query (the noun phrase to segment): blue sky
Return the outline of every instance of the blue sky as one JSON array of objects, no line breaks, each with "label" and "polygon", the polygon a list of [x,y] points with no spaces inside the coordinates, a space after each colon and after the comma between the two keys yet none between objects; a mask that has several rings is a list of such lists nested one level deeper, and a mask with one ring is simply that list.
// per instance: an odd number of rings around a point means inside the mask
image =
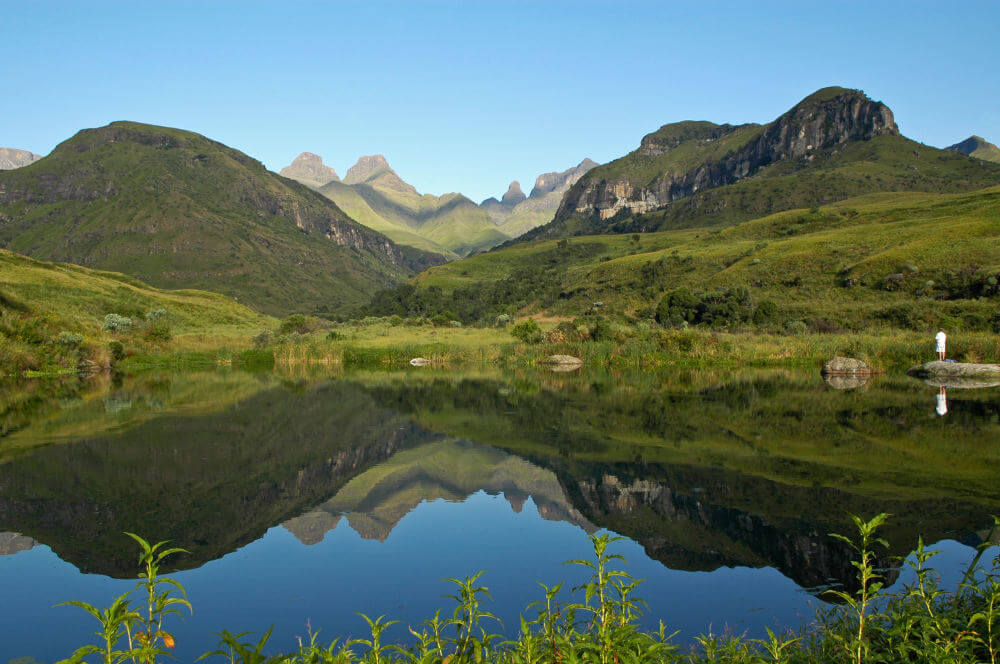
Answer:
[{"label": "blue sky", "polygon": [[817,88],[832,84],[860,88],[891,106],[904,135],[935,146],[949,145],[975,132],[1000,144],[1000,2],[626,2],[539,0],[535,2],[32,2],[0,0],[4,40],[0,72],[0,145],[45,153],[81,128],[126,119],[191,129],[249,153],[276,171],[305,149],[320,155],[342,175],[360,154],[384,153],[400,175],[424,192],[462,191],[476,200],[502,193],[510,179],[519,179],[527,191],[538,173],[570,167],[588,156],[603,163],[635,148],[644,134],[667,122],[698,118],[722,122],[769,121]]}]

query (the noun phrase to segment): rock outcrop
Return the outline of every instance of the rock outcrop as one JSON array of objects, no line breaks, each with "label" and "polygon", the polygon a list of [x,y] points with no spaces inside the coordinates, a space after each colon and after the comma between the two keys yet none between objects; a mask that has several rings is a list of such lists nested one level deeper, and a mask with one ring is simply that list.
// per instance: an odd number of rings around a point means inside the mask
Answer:
[{"label": "rock outcrop", "polygon": [[513,181],[501,201],[494,197],[484,200],[481,205],[503,232],[512,237],[517,237],[525,232],[551,221],[565,192],[584,175],[599,164],[588,158],[574,167],[561,172],[544,173],[538,176],[529,196],[525,197],[518,182]]},{"label": "rock outcrop", "polygon": [[622,211],[634,214],[650,212],[702,190],[731,184],[750,177],[770,164],[797,159],[811,160],[818,151],[831,149],[850,141],[862,141],[885,135],[898,135],[899,131],[890,109],[880,102],[873,101],[860,91],[829,87],[811,95],[769,125],[717,125],[707,122],[685,122],[667,125],[643,138],[639,149],[627,156],[592,171],[567,192],[556,214],[557,221],[575,214],[593,215],[607,221]]},{"label": "rock outcrop", "polygon": [[908,370],[908,374],[919,377],[946,377],[969,378],[1000,376],[1000,364],[983,364],[940,361],[932,361]]},{"label": "rock outcrop", "polygon": [[576,166],[561,172],[551,172],[542,174],[537,177],[533,188],[530,194],[530,198],[535,199],[543,197],[550,193],[566,189],[577,181],[590,170],[600,165],[589,158],[586,158]]},{"label": "rock outcrop", "polygon": [[321,156],[308,152],[303,152],[289,165],[280,170],[280,174],[313,188],[318,188],[332,181],[340,181],[339,177],[334,169],[324,164]]},{"label": "rock outcrop", "polygon": [[42,158],[41,156],[28,151],[11,148],[0,148],[0,170],[9,170],[19,168],[30,164]]}]

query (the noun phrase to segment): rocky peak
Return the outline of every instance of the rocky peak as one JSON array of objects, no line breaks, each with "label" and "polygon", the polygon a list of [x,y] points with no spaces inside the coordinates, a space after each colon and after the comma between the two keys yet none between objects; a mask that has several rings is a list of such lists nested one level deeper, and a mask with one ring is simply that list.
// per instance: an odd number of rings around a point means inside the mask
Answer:
[{"label": "rocky peak", "polygon": [[551,172],[542,174],[537,177],[530,195],[531,198],[538,198],[555,191],[569,187],[581,178],[586,172],[599,165],[589,158],[585,158],[576,167],[560,172]]},{"label": "rocky peak", "polygon": [[[604,221],[621,213],[640,214],[666,207],[675,201],[706,189],[729,185],[749,177],[774,163],[799,159],[812,160],[817,152],[832,149],[847,142],[869,140],[879,136],[900,134],[892,113],[883,103],[872,100],[859,90],[832,87],[818,90],[768,125],[719,125],[709,122],[681,122],[666,125],[645,137],[636,151],[599,169],[573,186],[564,197],[556,214],[556,221],[574,214],[596,215]],[[643,178],[633,181],[630,165],[638,157],[645,166]],[[712,144],[724,137],[727,143],[720,147]],[[685,150],[673,152],[684,144]]]},{"label": "rocky peak", "polygon": [[334,169],[324,164],[320,156],[310,152],[302,152],[287,166],[280,171],[281,175],[318,188],[332,181],[339,181],[340,179]]},{"label": "rocky peak", "polygon": [[518,181],[515,180],[511,182],[507,191],[503,196],[500,202],[505,206],[512,207],[516,205],[527,198],[523,192]]},{"label": "rocky peak", "polygon": [[396,175],[395,171],[390,167],[385,157],[379,153],[375,155],[361,156],[357,161],[347,172],[344,178],[344,182],[348,184],[355,184],[369,180],[383,173],[389,173]]},{"label": "rocky peak", "polygon": [[9,170],[19,168],[27,165],[42,158],[41,156],[25,150],[10,148],[0,148],[0,170]]}]

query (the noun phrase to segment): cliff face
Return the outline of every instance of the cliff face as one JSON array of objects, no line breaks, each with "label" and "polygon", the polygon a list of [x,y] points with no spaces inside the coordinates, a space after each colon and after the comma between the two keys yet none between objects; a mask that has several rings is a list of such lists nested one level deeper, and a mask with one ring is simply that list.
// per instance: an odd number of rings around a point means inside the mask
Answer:
[{"label": "cliff face", "polygon": [[768,125],[717,125],[705,122],[687,122],[667,125],[644,138],[639,149],[623,158],[591,171],[566,193],[556,214],[556,221],[577,214],[609,219],[624,210],[634,215],[661,208],[701,190],[733,184],[774,163],[800,159],[810,162],[818,151],[834,148],[849,141],[861,141],[884,135],[900,135],[891,110],[882,103],[871,100],[860,91],[829,87],[814,94]]}]

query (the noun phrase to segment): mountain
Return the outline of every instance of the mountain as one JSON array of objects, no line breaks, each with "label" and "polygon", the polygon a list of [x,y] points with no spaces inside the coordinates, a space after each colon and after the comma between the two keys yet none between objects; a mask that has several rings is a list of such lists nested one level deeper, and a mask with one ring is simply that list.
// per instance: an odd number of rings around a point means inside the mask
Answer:
[{"label": "mountain", "polygon": [[[462,256],[495,246],[508,239],[508,235],[499,230],[487,213],[466,197],[457,193],[449,193],[439,197],[429,194],[421,194],[394,171],[382,155],[362,156],[346,173],[342,183],[331,182],[317,190],[363,223],[384,233],[398,242],[436,252],[445,257]],[[422,241],[413,238],[417,235]]]},{"label": "mountain", "polygon": [[291,164],[280,171],[281,175],[295,180],[312,188],[317,189],[332,181],[340,181],[339,177],[334,169],[325,165],[320,156],[309,152],[303,152],[295,158]]},{"label": "mountain", "polygon": [[988,161],[1000,163],[1000,148],[993,144],[978,136],[973,135],[967,139],[944,149]]},{"label": "mountain", "polygon": [[502,492],[514,511],[519,513],[530,495],[543,519],[569,522],[591,532],[595,530],[567,500],[555,476],[522,458],[494,448],[462,440],[442,440],[398,452],[385,461],[352,479],[327,501],[282,525],[304,544],[316,544],[345,517],[352,528],[364,538],[385,541],[398,523],[421,503],[442,500],[460,503],[479,490],[494,495]]},{"label": "mountain", "polygon": [[443,259],[396,243],[354,221],[330,201],[305,186],[268,171],[260,162],[220,143],[188,131],[129,122],[115,122],[103,127],[83,130],[58,146],[50,155],[26,167],[0,173],[0,247],[34,257],[123,272],[158,287],[203,289],[224,293],[267,313],[344,311],[366,300],[370,294]]},{"label": "mountain", "polygon": [[817,90],[770,124],[721,124],[688,121],[665,125],[642,139],[638,149],[621,158],[591,170],[566,192],[552,223],[526,234],[519,240],[607,232],[633,232],[729,224],[789,209],[820,205],[863,194],[888,191],[963,192],[1000,183],[1000,170],[901,137],[890,108],[857,90],[834,87]]},{"label": "mountain", "polygon": [[32,163],[42,158],[41,156],[28,151],[11,148],[0,148],[0,170],[9,170],[22,167]]},{"label": "mountain", "polygon": [[488,212],[500,229],[508,235],[515,238],[532,229],[551,221],[565,192],[587,172],[599,164],[587,158],[576,166],[561,172],[544,173],[537,177],[530,195],[525,198],[518,182],[512,182],[510,188],[501,201],[494,198],[487,199],[481,203],[481,207]]},{"label": "mountain", "polygon": [[[636,234],[606,234],[519,243],[427,270],[396,290],[377,294],[369,308],[369,315],[433,316],[445,312],[466,324],[493,321],[498,314],[514,311],[562,317],[593,316],[597,302],[603,315],[651,320],[665,295],[681,288],[689,292],[705,315],[687,323],[774,332],[805,326],[817,331],[905,329],[924,331],[940,324],[952,329],[988,331],[994,329],[1000,272],[1000,185],[959,195],[910,192],[870,194],[822,206],[784,211],[726,227],[682,229]],[[746,300],[728,313],[722,311],[724,295],[743,293]],[[985,172],[997,169],[991,164],[945,153]],[[750,319],[750,307],[768,302],[769,315]]]}]

